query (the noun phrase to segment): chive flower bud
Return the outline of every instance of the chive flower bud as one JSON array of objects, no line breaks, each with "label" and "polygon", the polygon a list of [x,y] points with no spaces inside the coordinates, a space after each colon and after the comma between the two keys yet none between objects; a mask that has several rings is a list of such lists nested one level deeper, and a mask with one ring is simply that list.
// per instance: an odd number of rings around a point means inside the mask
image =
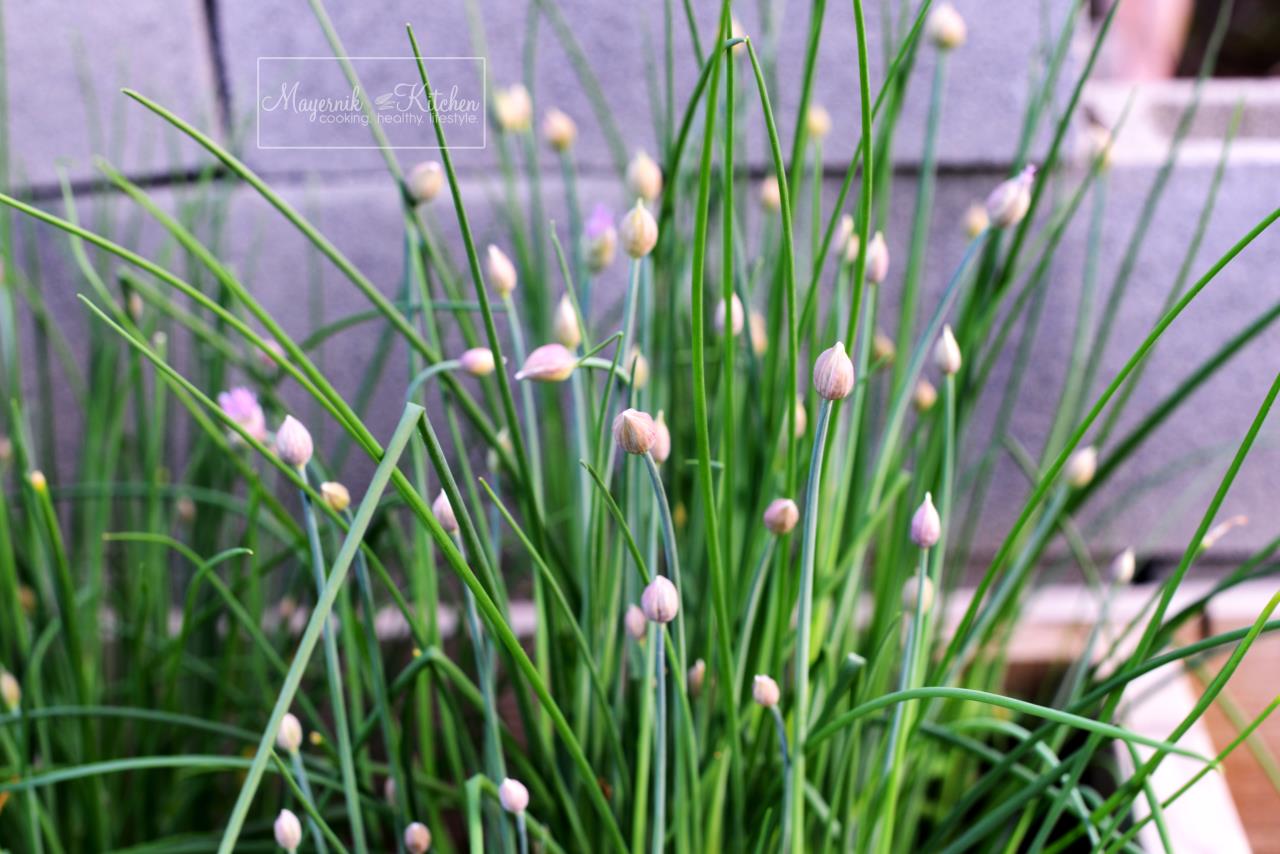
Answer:
[{"label": "chive flower bud", "polygon": [[287,809],[282,809],[275,821],[273,827],[275,839],[279,846],[292,854],[296,851],[302,841],[302,829],[298,818],[293,812]]},{"label": "chive flower bud", "polygon": [[699,696],[705,683],[706,671],[706,663],[702,658],[698,658],[688,670],[686,682],[687,684],[687,691],[690,698],[695,698]]},{"label": "chive flower bud", "polygon": [[1096,472],[1098,460],[1098,454],[1096,448],[1091,445],[1077,450],[1068,459],[1065,466],[1066,481],[1070,487],[1079,489],[1088,485],[1092,480]]},{"label": "chive flower bud", "polygon": [[800,438],[804,436],[807,430],[807,410],[803,399],[797,395],[794,412],[794,434],[796,438]]},{"label": "chive flower bud", "polygon": [[766,528],[776,536],[783,536],[791,532],[797,526],[800,516],[798,506],[791,498],[777,498],[770,502],[763,514],[763,521]]},{"label": "chive flower bud", "polygon": [[459,530],[459,524],[448,496],[444,491],[440,491],[432,505],[433,514],[444,530],[451,535]]},{"label": "chive flower bud", "polygon": [[528,130],[532,124],[532,102],[528,91],[521,83],[514,83],[504,89],[498,89],[494,94],[494,114],[500,129],[507,132],[520,132]]},{"label": "chive flower bud", "polygon": [[303,739],[303,730],[299,719],[291,713],[286,713],[280,723],[276,737],[276,743],[278,747],[287,753],[292,754],[298,751]]},{"label": "chive flower bud", "polygon": [[1204,551],[1211,548],[1231,530],[1244,525],[1248,524],[1248,517],[1243,515],[1236,515],[1213,526],[1204,536],[1200,545],[1200,550]]},{"label": "chive flower bud", "polygon": [[954,375],[959,371],[962,365],[962,358],[959,346],[950,325],[945,325],[934,350],[934,363],[944,375]]},{"label": "chive flower bud", "polygon": [[403,840],[406,850],[412,854],[424,854],[430,849],[432,838],[430,831],[423,823],[415,821],[407,826],[404,832]]},{"label": "chive flower bud", "polygon": [[648,255],[653,249],[658,239],[658,229],[657,222],[642,201],[638,199],[634,207],[623,217],[620,227],[620,234],[623,246],[628,255],[634,259],[639,259]]},{"label": "chive flower bud", "polygon": [[769,175],[761,181],[759,191],[760,203],[766,211],[775,212],[781,209],[781,193],[779,181],[776,175]]},{"label": "chive flower bud", "polygon": [[762,356],[768,351],[768,336],[766,319],[763,314],[752,308],[748,313],[748,327],[750,338],[750,343],[753,353],[757,356]]},{"label": "chive flower bud", "polygon": [[952,4],[947,1],[933,7],[927,19],[925,27],[926,36],[937,49],[947,51],[957,48],[965,42],[967,34],[967,28],[964,20]]},{"label": "chive flower bud", "polygon": [[753,679],[752,692],[753,701],[765,708],[775,707],[779,703],[781,694],[778,683],[770,676],[763,674],[756,674]]},{"label": "chive flower bud", "polygon": [[[267,432],[265,416],[256,396],[251,390],[243,387],[236,387],[218,394],[217,399],[219,406],[225,414],[252,438],[260,442],[265,441]],[[240,439],[239,434],[234,434],[236,439]]]},{"label": "chive flower bud", "polygon": [[[732,332],[736,336],[741,334],[744,326],[744,309],[741,301],[736,293],[733,293],[729,302],[728,318]],[[718,299],[716,305],[714,319],[715,329],[723,335],[726,327],[726,311],[724,299]]]},{"label": "chive flower bud", "polygon": [[349,491],[342,483],[334,481],[325,481],[320,486],[319,491],[327,506],[335,512],[341,513],[349,507],[351,499]]},{"label": "chive flower bud", "polygon": [[515,380],[530,380],[540,382],[560,382],[566,380],[573,372],[577,364],[577,357],[563,345],[558,343],[551,343],[540,346],[530,353],[520,371],[515,374]]},{"label": "chive flower bud", "polygon": [[925,498],[911,519],[910,534],[912,540],[919,548],[928,549],[936,545],[941,536],[941,521],[937,510],[932,501],[931,493],[926,492]]},{"label": "chive flower bud", "polygon": [[636,640],[643,640],[647,631],[647,621],[644,613],[639,606],[632,604],[627,607],[624,616],[624,627],[627,634]]},{"label": "chive flower bud", "polygon": [[8,711],[13,712],[19,708],[22,694],[20,685],[17,679],[9,671],[0,671],[0,698]]},{"label": "chive flower bud", "polygon": [[416,203],[423,204],[431,202],[440,192],[443,188],[446,176],[440,163],[433,161],[425,161],[417,164],[411,168],[406,177],[406,183],[410,196]]},{"label": "chive flower bud", "polygon": [[985,205],[979,202],[973,202],[967,209],[962,219],[963,229],[967,237],[972,240],[984,231],[990,226],[990,219]]},{"label": "chive flower bud", "polygon": [[608,207],[602,204],[596,204],[584,227],[584,237],[586,244],[588,269],[594,274],[598,274],[612,264],[616,253],[618,234],[613,221],[613,217]]},{"label": "chive flower bud", "polygon": [[38,494],[42,494],[46,492],[48,488],[47,478],[42,471],[37,469],[30,472],[28,476],[28,481],[33,490]]},{"label": "chive flower bud", "polygon": [[523,813],[527,808],[529,800],[529,794],[527,788],[520,782],[514,778],[506,777],[499,786],[499,799],[502,806],[506,811],[515,814]]},{"label": "chive flower bud", "polygon": [[[731,37],[737,39],[747,39],[746,31],[741,22],[736,16],[731,16]],[[745,42],[741,42],[731,47],[731,52],[735,57],[743,54],[746,50],[746,46]]]},{"label": "chive flower bud", "polygon": [[517,272],[510,258],[497,246],[490,244],[487,249],[486,262],[486,273],[491,285],[500,297],[505,298],[515,290],[518,281]]},{"label": "chive flower bud", "polygon": [[671,438],[669,429],[666,423],[663,411],[659,411],[654,423],[656,438],[650,452],[656,464],[661,465],[669,458],[671,450]]},{"label": "chive flower bud", "polygon": [[629,454],[641,455],[650,451],[658,441],[658,431],[652,417],[646,413],[629,407],[620,413],[613,421],[612,429],[614,439],[620,449]]},{"label": "chive flower bud", "polygon": [[662,191],[663,185],[663,177],[660,167],[645,151],[638,151],[628,165],[625,177],[627,189],[634,195],[648,202],[654,201]]},{"label": "chive flower bud", "polygon": [[874,333],[872,344],[872,355],[873,361],[891,364],[896,356],[896,346],[894,340],[881,330],[877,329]]},{"label": "chive flower bud", "polygon": [[576,349],[581,343],[582,338],[576,310],[568,294],[563,294],[558,303],[553,322],[553,334],[557,341],[570,350]]},{"label": "chive flower bud", "polygon": [[647,385],[650,373],[648,360],[637,347],[631,346],[626,361],[626,371],[631,378],[632,388],[637,389],[642,389]]},{"label": "chive flower bud", "polygon": [[569,116],[559,109],[552,108],[545,114],[542,126],[542,135],[551,148],[558,152],[567,151],[575,142],[577,134],[577,127],[575,123]]},{"label": "chive flower bud", "polygon": [[[843,214],[840,219],[834,241],[836,249],[845,253],[847,259],[848,253],[847,245],[851,238],[856,238],[854,218],[849,214]],[[856,255],[856,246],[853,253]]]},{"label": "chive flower bud", "polygon": [[1026,215],[1030,207],[1031,193],[1035,175],[1035,166],[1027,165],[1018,175],[1006,180],[997,186],[987,198],[986,209],[991,225],[997,228],[1007,228],[1020,222]]},{"label": "chive flower bud", "polygon": [[1131,583],[1135,575],[1136,569],[1136,560],[1135,553],[1132,547],[1128,547],[1115,556],[1111,563],[1109,571],[1112,579],[1116,585],[1127,585]]},{"label": "chive flower bud", "polygon": [[818,394],[826,400],[838,400],[847,397],[852,391],[854,384],[854,366],[846,352],[842,342],[837,342],[834,346],[822,352],[816,360],[813,371],[813,383]]},{"label": "chive flower bud", "polygon": [[309,430],[290,414],[276,431],[275,445],[277,454],[282,461],[295,468],[304,468],[313,455],[313,443]]},{"label": "chive flower bud", "polygon": [[928,379],[922,377],[917,383],[913,393],[913,405],[920,414],[926,413],[932,409],[936,403],[938,395],[936,389]]},{"label": "chive flower bud", "polygon": [[652,580],[643,590],[641,600],[641,607],[647,620],[658,623],[668,623],[674,620],[679,608],[679,597],[675,586],[665,577],[661,575],[655,575]]},{"label": "chive flower bud", "polygon": [[185,523],[190,523],[195,519],[197,511],[197,506],[193,499],[188,496],[181,496],[175,503],[175,511],[178,518]]},{"label": "chive flower bud", "polygon": [[881,284],[887,277],[890,264],[890,258],[889,251],[882,232],[877,231],[868,244],[866,256],[866,280],[873,284]]},{"label": "chive flower bud", "polygon": [[476,377],[488,376],[494,372],[496,365],[494,354],[489,348],[480,347],[466,349],[459,359],[462,369],[469,374]]},{"label": "chive flower bud", "polygon": [[832,124],[831,116],[825,107],[819,104],[811,104],[808,108],[806,114],[806,125],[809,135],[816,140],[822,140],[829,134]]},{"label": "chive flower bud", "polygon": [[923,580],[923,585],[919,580],[912,578],[904,584],[902,595],[903,609],[914,614],[917,608],[917,600],[921,601],[924,613],[931,611],[934,603],[935,593],[932,579],[926,575]]}]

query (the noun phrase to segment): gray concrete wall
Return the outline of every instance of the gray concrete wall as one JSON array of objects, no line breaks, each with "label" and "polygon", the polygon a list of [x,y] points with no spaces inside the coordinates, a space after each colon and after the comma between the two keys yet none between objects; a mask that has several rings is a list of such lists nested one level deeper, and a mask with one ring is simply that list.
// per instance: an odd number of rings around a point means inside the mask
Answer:
[{"label": "gray concrete wall", "polygon": [[[4,8],[16,187],[34,192],[51,208],[60,164],[85,190],[89,210],[115,209],[122,229],[137,215],[119,200],[87,189],[96,174],[89,155],[104,151],[129,174],[153,181],[161,201],[173,206],[191,198],[190,178],[209,158],[117,92],[121,85],[135,86],[222,140],[238,141],[243,157],[311,216],[387,294],[397,287],[402,259],[397,198],[376,151],[259,151],[250,136],[258,56],[326,55],[329,50],[305,0],[184,0],[95,4],[37,0]],[[939,150],[942,169],[925,274],[926,291],[936,293],[963,251],[960,214],[1004,175],[1014,148],[1042,30],[1036,2],[962,0],[971,38],[949,63]],[[1280,360],[1280,332],[1271,331],[1232,364],[1148,445],[1108,495],[1118,510],[1102,514],[1094,543],[1101,552],[1130,541],[1165,553],[1179,550],[1235,443],[1244,432]],[[255,290],[295,333],[311,326],[300,306],[314,268],[324,283],[324,315],[333,318],[362,308],[362,300],[337,272],[320,265],[297,234],[247,188],[227,186],[231,213],[225,250]],[[1132,409],[1138,414],[1174,387],[1201,359],[1279,297],[1280,238],[1268,233],[1238,259],[1176,325],[1156,354]],[[628,148],[655,149],[645,78],[660,39],[661,6],[560,0],[617,113]],[[1212,173],[1217,144],[1197,143],[1174,175],[1104,361],[1103,379],[1119,367],[1154,319],[1179,266]],[[1068,234],[1055,266],[1040,340],[1010,432],[1036,448],[1057,398],[1081,286],[1086,235],[1083,216]],[[349,55],[405,55],[404,21],[413,22],[428,55],[473,54],[463,3],[349,2],[329,6]],[[579,120],[580,197],[619,206],[625,201],[604,138],[561,47],[545,21],[538,24],[534,96],[538,110],[558,106]],[[1202,271],[1275,204],[1280,167],[1263,138],[1250,140],[1228,170],[1217,210],[1193,269]],[[849,4],[830,5],[814,89],[836,120],[824,154],[829,173],[841,171],[856,142],[857,75]],[[1149,134],[1130,148],[1121,145],[1112,175],[1100,265],[1102,286],[1109,286],[1158,163]],[[897,259],[904,258],[933,56],[927,50],[917,68],[894,155],[898,167],[887,237]],[[1254,522],[1223,545],[1234,552],[1266,541],[1276,533],[1267,513],[1276,454],[1270,428],[1222,512],[1251,514]],[[523,0],[482,0],[491,83],[502,85],[520,77],[528,7]],[[67,257],[65,239],[42,230],[40,244],[49,304],[73,328],[84,320],[73,295],[84,288]],[[495,153],[490,149],[456,155],[479,241],[501,234],[493,211]],[[781,87],[773,100],[788,134],[808,23],[801,4],[791,4],[779,45]],[[993,545],[1015,511],[1026,486],[1012,465],[1002,463],[982,541]],[[340,391],[354,392],[372,341],[357,332],[346,335],[326,359]],[[743,163],[758,173],[767,163],[754,95],[750,89],[740,119],[752,125]],[[374,429],[389,430],[403,383],[403,357],[393,356]],[[1184,467],[1163,491],[1134,500],[1125,492],[1182,459]],[[880,3],[868,4],[874,81],[882,77]],[[695,76],[689,43],[680,36],[678,92],[687,93]],[[543,188],[552,215],[563,221],[563,187],[550,177]],[[457,246],[456,228],[446,205],[435,212],[445,238]],[[981,406],[979,432],[990,431],[995,403]],[[760,28],[751,3],[742,12],[748,33]],[[891,304],[902,269],[899,262],[885,290]],[[698,4],[704,33],[710,28],[711,4]],[[159,247],[156,235],[144,227],[144,246]],[[1001,365],[992,386],[1000,389],[1009,366]],[[401,152],[405,166],[423,155]],[[1079,46],[1068,62],[1079,67]]]}]

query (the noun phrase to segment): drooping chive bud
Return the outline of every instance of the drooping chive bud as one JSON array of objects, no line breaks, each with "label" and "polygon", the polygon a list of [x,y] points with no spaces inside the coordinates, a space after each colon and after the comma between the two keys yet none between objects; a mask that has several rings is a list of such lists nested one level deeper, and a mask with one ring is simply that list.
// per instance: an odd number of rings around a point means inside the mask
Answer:
[{"label": "drooping chive bud", "polygon": [[846,398],[851,392],[854,385],[854,366],[847,354],[842,342],[837,342],[834,346],[822,352],[815,362],[813,373],[813,381],[815,389],[820,396],[828,400],[836,400]]},{"label": "drooping chive bud", "polygon": [[351,500],[349,490],[341,483],[333,481],[325,481],[320,486],[319,491],[327,506],[335,512],[340,513],[348,508]]},{"label": "drooping chive bud", "polygon": [[628,635],[638,641],[643,640],[647,632],[647,621],[644,612],[639,606],[632,604],[627,607],[624,616],[624,627]]},{"label": "drooping chive bud", "polygon": [[809,135],[819,141],[825,138],[830,132],[832,125],[831,115],[824,106],[815,103],[810,105],[806,113],[806,124]]},{"label": "drooping chive bud", "polygon": [[656,425],[651,416],[644,412],[629,407],[620,413],[613,421],[612,430],[614,439],[619,448],[629,454],[642,455],[650,451],[658,441]]},{"label": "drooping chive bud", "polygon": [[653,202],[661,192],[663,187],[663,177],[660,167],[645,151],[641,150],[634,155],[627,168],[625,178],[627,187],[632,194],[648,202]]},{"label": "drooping chive bud", "polygon": [[942,333],[935,346],[934,353],[934,362],[938,369],[945,375],[953,375],[959,372],[962,365],[962,359],[961,352],[950,324],[944,326]]},{"label": "drooping chive bud", "polygon": [[1205,551],[1211,548],[1230,531],[1235,528],[1248,524],[1248,517],[1243,515],[1236,515],[1213,526],[1205,535],[1200,544],[1201,551]]},{"label": "drooping chive bud", "polygon": [[499,786],[499,799],[503,808],[510,813],[519,814],[526,810],[529,800],[529,794],[525,785],[513,778],[506,777]]},{"label": "drooping chive bud", "polygon": [[282,809],[275,821],[273,827],[275,839],[279,846],[292,854],[296,851],[301,842],[302,836],[302,829],[298,818],[293,812],[287,809]]},{"label": "drooping chive bud", "polygon": [[567,151],[574,144],[577,134],[577,127],[575,123],[569,116],[559,109],[552,108],[545,114],[542,126],[542,135],[551,148],[559,152]]},{"label": "drooping chive bud", "polygon": [[932,548],[939,540],[941,536],[941,521],[937,510],[932,501],[931,493],[927,492],[924,499],[912,518],[910,529],[910,535],[914,544],[923,549]]},{"label": "drooping chive bud", "polygon": [[1088,485],[1092,480],[1096,472],[1098,460],[1098,454],[1096,448],[1092,446],[1087,446],[1075,451],[1068,459],[1065,466],[1065,478],[1069,486],[1079,489]]},{"label": "drooping chive bud", "polygon": [[889,271],[890,261],[889,251],[882,232],[877,231],[871,239],[867,247],[866,268],[866,280],[873,284],[881,284],[887,277]]},{"label": "drooping chive bud", "polygon": [[277,454],[283,462],[295,468],[304,468],[313,455],[313,443],[309,430],[290,414],[276,431],[275,445]]},{"label": "drooping chive bud", "polygon": [[972,240],[988,228],[990,224],[990,219],[985,205],[979,202],[973,202],[966,210],[962,220],[963,229],[967,237]]},{"label": "drooping chive bud", "polygon": [[647,620],[658,623],[668,623],[674,620],[679,608],[679,597],[675,586],[665,577],[661,575],[655,575],[652,580],[643,590],[641,600],[641,607]]},{"label": "drooping chive bud", "polygon": [[480,347],[466,349],[459,359],[462,369],[469,374],[476,377],[482,377],[490,375],[494,372],[496,365],[494,354],[490,348]]},{"label": "drooping chive bud", "polygon": [[728,318],[727,319],[724,299],[717,300],[714,321],[715,328],[719,333],[723,334],[726,328],[726,318],[735,336],[742,334],[744,324],[744,310],[741,301],[735,292],[729,302]]},{"label": "drooping chive bud", "polygon": [[514,83],[507,87],[494,91],[494,114],[500,129],[507,132],[525,132],[532,126],[532,105],[530,96],[526,88],[521,83]]},{"label": "drooping chive bud", "polygon": [[896,346],[894,340],[878,328],[874,333],[872,344],[872,355],[873,361],[891,365],[896,356]]},{"label": "drooping chive bud", "polygon": [[632,388],[637,389],[642,389],[647,386],[650,374],[648,360],[638,348],[633,345],[628,352],[625,369],[631,378]]},{"label": "drooping chive bud", "polygon": [[[731,37],[735,39],[745,39],[747,36],[745,29],[741,22],[735,16],[731,16]],[[735,57],[740,56],[746,52],[746,46],[745,42],[741,42],[731,47],[731,52]]]},{"label": "drooping chive bud", "polygon": [[798,395],[795,402],[794,417],[794,434],[796,438],[802,438],[805,434],[807,430],[807,410],[803,398]]},{"label": "drooping chive bud", "polygon": [[436,198],[443,188],[446,177],[441,164],[435,161],[425,161],[417,164],[411,168],[406,177],[406,184],[410,195],[415,202],[421,204],[429,203]]},{"label": "drooping chive bud", "polygon": [[995,228],[1007,228],[1018,223],[1024,218],[1030,207],[1031,193],[1035,175],[1035,166],[1027,165],[1019,174],[999,184],[988,197],[986,203],[986,211],[991,224]]},{"label": "drooping chive bud", "polygon": [[[236,387],[218,394],[217,399],[219,406],[223,412],[252,438],[260,442],[265,441],[267,434],[267,430],[264,412],[255,394],[249,389],[242,387]],[[239,434],[233,434],[236,440],[241,440]]]},{"label": "drooping chive bud", "polygon": [[584,227],[584,237],[586,244],[588,269],[594,274],[599,273],[612,264],[616,251],[618,236],[610,209],[602,204],[596,204]]},{"label": "drooping chive bud", "polygon": [[0,671],[0,698],[9,712],[14,712],[20,707],[22,692],[18,680],[9,671]]},{"label": "drooping chive bud", "polygon": [[1135,575],[1136,569],[1136,556],[1132,547],[1127,547],[1113,558],[1109,569],[1110,575],[1114,583],[1118,585],[1127,585],[1131,583]]},{"label": "drooping chive bud", "polygon": [[424,854],[431,848],[432,836],[428,828],[422,822],[414,822],[406,827],[403,837],[405,848],[411,854]]},{"label": "drooping chive bud", "polygon": [[766,211],[775,212],[781,209],[781,193],[779,181],[776,175],[769,175],[762,180],[759,187],[759,196],[761,205]]},{"label": "drooping chive bud", "polygon": [[487,249],[486,258],[486,274],[491,285],[499,296],[504,298],[510,295],[516,288],[518,281],[517,272],[513,263],[507,255],[497,246],[490,244]]},{"label": "drooping chive bud", "polygon": [[669,458],[671,450],[671,438],[669,429],[665,421],[664,412],[660,410],[654,420],[654,425],[656,433],[656,439],[650,451],[655,463],[661,465]]},{"label": "drooping chive bud", "polygon": [[912,613],[916,612],[918,600],[923,603],[923,611],[927,613],[932,609],[935,596],[934,586],[931,578],[927,574],[921,579],[910,579],[904,584],[902,592],[902,603],[905,611]]},{"label": "drooping chive bud", "polygon": [[459,525],[450,501],[446,493],[442,490],[437,496],[432,505],[433,514],[444,530],[451,535],[459,530]]},{"label": "drooping chive bud", "polygon": [[623,217],[620,227],[620,235],[624,249],[630,257],[637,259],[645,257],[652,251],[658,240],[658,229],[657,222],[642,201],[638,199],[634,207]]},{"label": "drooping chive bud", "polygon": [[297,752],[301,745],[303,738],[303,729],[298,718],[291,713],[286,713],[280,723],[276,737],[276,744],[282,750],[290,754]]},{"label": "drooping chive bud", "polygon": [[557,341],[570,350],[576,349],[581,343],[582,338],[576,310],[568,294],[563,294],[558,303],[553,322],[553,334]]},{"label": "drooping chive bud", "polygon": [[753,679],[752,692],[753,701],[765,708],[773,708],[779,703],[781,694],[779,684],[771,677],[764,674],[756,674]]},{"label": "drooping chive bud", "polygon": [[577,357],[563,345],[558,343],[551,343],[540,346],[530,353],[520,371],[515,374],[515,380],[528,380],[540,382],[562,382],[572,374],[577,364]]},{"label": "drooping chive bud", "polygon": [[948,51],[961,46],[966,40],[967,28],[964,20],[951,3],[944,2],[932,8],[926,22],[926,36],[933,45],[940,50]]},{"label": "drooping chive bud", "polygon": [[791,498],[777,498],[770,502],[763,514],[763,522],[767,530],[777,536],[783,536],[791,532],[797,525],[800,517],[799,508]]},{"label": "drooping chive bud", "polygon": [[748,313],[748,327],[750,338],[750,343],[753,353],[757,356],[762,356],[767,352],[769,344],[766,317],[760,312],[752,308]]},{"label": "drooping chive bud", "polygon": [[705,683],[706,671],[706,663],[702,658],[698,658],[688,670],[687,679],[687,691],[690,698],[697,698],[700,694]]},{"label": "drooping chive bud", "polygon": [[33,490],[37,493],[42,494],[46,492],[48,488],[47,478],[41,470],[32,470],[28,475],[28,481]]},{"label": "drooping chive bud", "polygon": [[929,412],[937,402],[937,390],[929,380],[923,377],[918,381],[913,393],[913,404],[915,409],[922,414]]}]

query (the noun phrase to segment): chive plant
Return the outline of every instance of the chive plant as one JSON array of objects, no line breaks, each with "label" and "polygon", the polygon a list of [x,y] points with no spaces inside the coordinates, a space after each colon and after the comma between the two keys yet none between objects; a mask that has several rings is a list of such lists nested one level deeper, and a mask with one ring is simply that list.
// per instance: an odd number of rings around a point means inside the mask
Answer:
[{"label": "chive plant", "polygon": [[[1258,315],[1145,413],[1135,392],[1153,350],[1190,305],[1280,216],[1274,210],[1216,259],[1198,257],[1227,159],[1228,139],[1177,279],[1117,374],[1099,363],[1200,100],[1197,86],[1105,293],[1100,234],[1109,203],[1110,128],[1097,131],[1082,169],[1067,162],[1065,143],[1115,12],[1112,6],[1078,72],[1062,61],[1086,4],[1046,33],[1012,167],[958,224],[940,221],[933,208],[948,66],[971,26],[947,3],[887,4],[881,33],[868,33],[860,0],[853,0],[858,142],[833,194],[822,149],[838,106],[817,104],[812,89],[828,6],[812,4],[800,76],[785,80],[777,60],[778,7],[767,2],[758,39],[722,4],[709,27],[686,5],[664,2],[650,88],[657,159],[627,139],[558,0],[530,0],[523,82],[499,81],[490,94],[503,217],[493,234],[473,234],[469,211],[484,200],[460,182],[415,32],[404,34],[425,88],[438,158],[405,170],[384,146],[387,178],[400,192],[404,251],[399,288],[389,296],[298,208],[213,136],[164,105],[128,89],[119,107],[180,132],[214,158],[173,213],[101,158],[104,180],[170,239],[146,255],[114,204],[83,222],[68,181],[58,205],[0,192],[0,393],[0,841],[15,851],[298,850],[790,851],[1136,850],[1135,835],[1149,824],[1172,847],[1165,818],[1187,789],[1160,798],[1149,780],[1169,754],[1191,757],[1206,776],[1262,723],[1227,704],[1240,735],[1213,757],[1180,746],[1256,641],[1279,627],[1273,597],[1250,627],[1188,642],[1178,631],[1233,585],[1273,573],[1280,539],[1249,556],[1202,597],[1175,609],[1177,587],[1226,529],[1217,516],[1280,392],[1280,377],[1260,398],[1176,567],[1129,626],[1091,633],[1083,657],[1033,701],[1007,694],[1008,643],[1061,541],[1103,614],[1134,580],[1135,553],[1126,550],[1103,580],[1077,521],[1154,432],[1280,316],[1280,307]],[[226,248],[227,181],[255,193],[369,304],[296,337],[254,297],[253,266]],[[1045,436],[1015,439],[1003,428],[1020,401],[1053,263],[1079,210],[1088,221],[1084,280],[1064,390]],[[885,235],[902,110],[925,53],[936,53],[906,259],[890,259]],[[1163,739],[1126,729],[1121,697],[1136,678],[1188,668],[1206,685],[1190,713]],[[80,348],[46,299],[53,286],[31,248],[41,232],[64,238],[89,326]],[[973,548],[997,463],[1008,455],[1031,487],[992,556]],[[619,217],[586,196],[574,153],[580,129],[603,136],[626,204]],[[592,107],[573,117],[532,84],[532,57],[553,37]],[[357,394],[344,398],[325,372],[324,351],[354,328],[373,351]],[[394,346],[409,354],[402,417],[388,438],[367,425]],[[966,254],[937,284],[926,273],[934,236],[951,227],[968,232]],[[351,85],[360,84],[322,0],[308,1]],[[742,150],[749,130],[764,131],[766,178],[757,186]],[[976,400],[997,397],[999,436],[976,435]],[[605,271],[626,265],[619,317],[608,314]],[[68,410],[84,422],[70,455],[56,430]],[[1200,77],[1211,71],[1231,4],[1225,4]],[[799,90],[796,116],[776,116],[779,90]],[[569,216],[553,223],[543,202],[558,187]],[[879,315],[883,293],[901,293],[895,326]],[[470,3],[471,40],[484,54],[484,21]],[[870,51],[883,51],[883,79],[870,77]],[[1003,389],[989,388],[999,364],[1012,367]],[[1119,750],[1133,762],[1128,776],[1108,757]]]}]

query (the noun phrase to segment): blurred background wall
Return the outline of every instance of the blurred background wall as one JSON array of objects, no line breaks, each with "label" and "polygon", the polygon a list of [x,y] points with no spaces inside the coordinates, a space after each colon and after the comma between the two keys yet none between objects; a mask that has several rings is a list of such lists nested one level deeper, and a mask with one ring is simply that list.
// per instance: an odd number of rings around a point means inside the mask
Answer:
[{"label": "blurred background wall", "polygon": [[[30,0],[3,6],[14,189],[61,213],[60,169],[77,193],[87,223],[102,222],[154,254],[166,251],[156,232],[129,203],[104,190],[91,156],[102,154],[170,206],[182,206],[211,159],[118,91],[128,85],[159,101],[234,149],[308,215],[388,294],[399,285],[402,252],[398,196],[377,151],[263,150],[255,146],[254,121],[259,57],[331,55],[307,0],[117,0],[107,3]],[[1123,300],[1100,380],[1107,381],[1156,318],[1181,264],[1215,167],[1229,117],[1243,98],[1244,115],[1215,211],[1192,269],[1193,279],[1280,201],[1280,83],[1267,78],[1280,61],[1280,36],[1266,2],[1239,0],[1219,66],[1224,75],[1210,80]],[[1007,174],[1034,72],[1043,64],[1045,45],[1074,3],[1066,0],[954,0],[969,23],[969,40],[950,60],[939,142],[940,175],[924,286],[936,292],[963,252],[963,210]],[[478,49],[464,0],[433,2],[331,0],[327,8],[350,56],[409,55],[403,24],[412,21],[427,56],[485,55],[492,86],[521,80],[528,66],[536,116],[556,106],[578,120],[579,193],[585,209],[600,201],[619,211],[626,202],[611,149],[546,9],[527,0],[476,0],[487,47]],[[1098,270],[1103,295],[1110,286],[1187,99],[1219,4],[1205,0],[1129,0],[1083,99],[1088,114],[1106,125],[1127,114],[1110,177]],[[1178,553],[1280,363],[1280,331],[1269,329],[1161,430],[1109,490],[1108,509],[1085,521],[1100,554],[1131,542],[1154,557]],[[241,274],[292,332],[365,308],[358,294],[248,188],[219,180],[229,208],[221,244]],[[1180,320],[1159,347],[1124,424],[1132,424],[1218,346],[1280,300],[1280,236],[1268,233],[1241,255]],[[651,70],[660,62],[661,5],[555,0],[614,108],[626,150],[658,151],[649,104]],[[1059,394],[1085,268],[1086,215],[1078,218],[1054,267],[1036,351],[1010,423],[996,424],[993,400],[978,436],[1002,429],[1037,449]],[[835,120],[823,151],[829,204],[857,141],[857,70],[850,3],[827,7],[814,93]],[[934,55],[922,50],[892,155],[897,173],[886,235],[895,257],[905,257]],[[1254,518],[1219,547],[1224,558],[1271,540],[1276,430],[1268,428],[1223,508],[1223,516],[1242,513]],[[86,321],[74,295],[83,289],[63,235],[22,222],[19,243],[41,268],[40,285],[54,313],[73,327]],[[502,241],[493,146],[454,154],[479,244]],[[792,2],[775,31],[779,86],[773,97],[785,139],[794,119],[809,10]],[[336,340],[323,363],[343,392],[353,393],[374,345],[371,335],[359,330]],[[997,543],[1027,488],[1017,468],[1003,457],[983,541]],[[1097,1],[1079,19],[1057,108],[1066,103],[1105,4]],[[755,92],[747,89],[739,115],[753,135],[739,163],[761,177],[767,161]],[[393,358],[372,421],[388,432],[403,399],[404,358]],[[867,3],[874,91],[884,76],[883,31],[881,3]],[[542,151],[547,169],[541,188],[550,217],[564,221],[563,193],[550,152]],[[688,92],[697,73],[691,46],[677,25],[677,95]],[[446,240],[459,246],[451,209],[440,199],[432,211]],[[1084,134],[1077,128],[1069,140],[1069,170],[1084,168]],[[755,4],[743,4],[739,15],[748,34],[765,31]],[[711,4],[697,4],[703,33],[711,31]],[[74,418],[66,419],[64,448],[77,442]],[[397,152],[406,168],[428,153]],[[307,297],[318,280],[322,302]]]}]

